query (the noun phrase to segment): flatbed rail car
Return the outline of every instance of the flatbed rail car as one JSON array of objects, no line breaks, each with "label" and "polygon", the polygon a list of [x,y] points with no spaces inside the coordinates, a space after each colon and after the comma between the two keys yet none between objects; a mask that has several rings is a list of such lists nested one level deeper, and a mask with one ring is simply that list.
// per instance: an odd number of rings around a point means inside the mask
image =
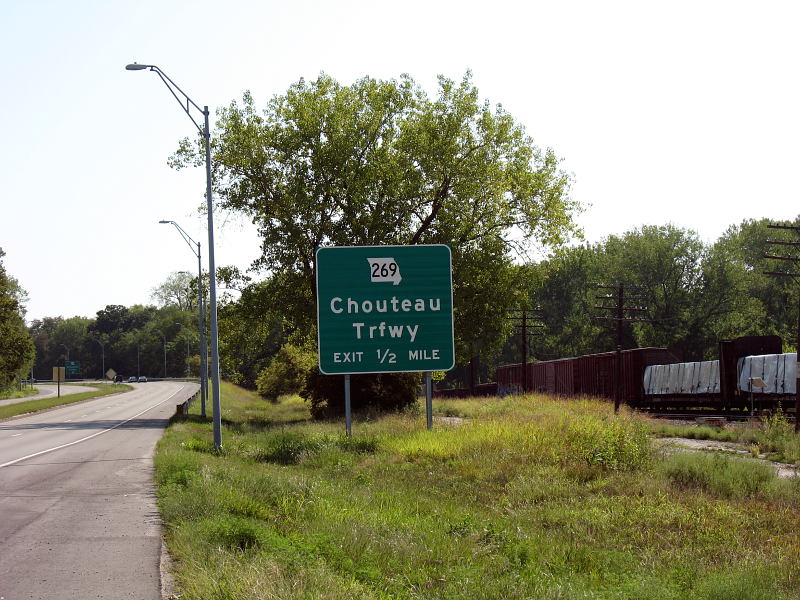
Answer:
[{"label": "flatbed rail car", "polygon": [[784,354],[754,355],[741,358],[738,365],[739,376],[738,388],[745,403],[744,408],[748,408],[747,403],[749,397],[749,410],[775,409],[779,404],[785,408],[793,405],[796,398],[797,362],[797,353],[786,353]]},{"label": "flatbed rail car", "polygon": [[[615,398],[617,377],[616,373],[617,357],[616,351],[569,358],[531,363],[527,364],[527,376],[522,364],[514,364],[502,366],[497,369],[498,394],[521,393],[525,385],[527,391],[566,396],[588,396],[610,398]],[[635,405],[643,400],[642,374],[646,366],[657,364],[677,363],[680,359],[671,351],[664,348],[639,348],[620,351],[621,363],[622,401]]]},{"label": "flatbed rail car", "polygon": [[[781,354],[783,342],[779,336],[748,336],[719,342],[719,360],[657,365],[653,365],[645,369],[642,376],[644,394],[642,400],[633,406],[655,410],[715,408],[719,410],[742,409],[750,408],[751,400],[748,388],[740,389],[739,380],[742,361],[748,356]],[[780,400],[776,397],[769,399],[762,397],[763,408],[769,408]]]}]

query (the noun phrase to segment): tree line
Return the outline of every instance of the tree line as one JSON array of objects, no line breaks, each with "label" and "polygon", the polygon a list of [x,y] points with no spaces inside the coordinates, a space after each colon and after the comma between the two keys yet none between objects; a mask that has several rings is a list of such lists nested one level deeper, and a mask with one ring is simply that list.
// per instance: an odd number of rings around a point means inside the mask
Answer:
[{"label": "tree line", "polygon": [[199,372],[198,326],[195,313],[182,309],[176,304],[166,303],[163,307],[136,305],[131,306],[109,305],[98,311],[93,318],[77,316],[68,318],[48,317],[32,321],[29,330],[36,352],[33,375],[37,379],[51,379],[53,366],[63,366],[67,360],[80,362],[80,378],[104,378],[109,369],[122,376],[173,377],[197,376]]}]

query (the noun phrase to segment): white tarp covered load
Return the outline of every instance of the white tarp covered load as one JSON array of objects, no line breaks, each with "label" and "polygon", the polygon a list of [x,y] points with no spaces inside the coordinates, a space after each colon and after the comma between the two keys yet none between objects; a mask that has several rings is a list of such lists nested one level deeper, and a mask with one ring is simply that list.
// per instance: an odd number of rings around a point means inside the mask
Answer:
[{"label": "white tarp covered load", "polygon": [[646,395],[701,394],[710,394],[719,393],[720,389],[719,372],[719,360],[707,361],[661,365],[653,365],[645,367],[643,384]]},{"label": "white tarp covered load", "polygon": [[[796,353],[787,353],[783,354],[755,355],[741,358],[738,365],[739,377],[739,389],[745,392],[751,391],[751,378],[752,380],[752,393],[757,394],[761,393],[774,394],[795,394],[796,389],[797,357]],[[762,380],[765,387],[760,387],[761,383],[758,379]]]}]

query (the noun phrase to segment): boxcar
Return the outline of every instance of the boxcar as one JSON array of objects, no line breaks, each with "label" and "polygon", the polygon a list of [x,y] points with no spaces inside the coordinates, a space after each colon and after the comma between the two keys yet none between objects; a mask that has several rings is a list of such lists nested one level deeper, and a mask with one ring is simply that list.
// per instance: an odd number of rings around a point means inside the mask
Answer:
[{"label": "boxcar", "polygon": [[[526,382],[528,391],[567,396],[588,396],[614,398],[617,387],[617,352],[607,352],[577,357],[531,363],[527,365],[527,382],[524,381],[523,368],[521,364],[504,365],[497,369],[498,390],[500,394],[521,393]],[[679,362],[673,351],[662,348],[637,348],[620,352],[622,400],[631,403],[639,402],[643,398],[642,377],[645,366],[653,364],[664,364],[670,362]]]}]

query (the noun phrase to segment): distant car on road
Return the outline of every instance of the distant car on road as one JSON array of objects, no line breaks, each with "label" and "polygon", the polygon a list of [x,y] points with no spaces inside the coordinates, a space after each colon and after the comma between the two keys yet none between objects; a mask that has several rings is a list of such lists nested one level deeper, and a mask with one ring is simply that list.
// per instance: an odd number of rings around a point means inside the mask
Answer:
[{"label": "distant car on road", "polygon": [[133,383],[137,382],[137,377],[135,376],[130,376],[128,379],[128,383]]},{"label": "distant car on road", "polygon": [[143,383],[147,382],[147,380],[146,376],[142,376],[138,377],[138,383]]},{"label": "distant car on road", "polygon": [[124,380],[123,379],[122,375],[118,374],[114,376],[113,382],[116,383],[120,383]]}]

